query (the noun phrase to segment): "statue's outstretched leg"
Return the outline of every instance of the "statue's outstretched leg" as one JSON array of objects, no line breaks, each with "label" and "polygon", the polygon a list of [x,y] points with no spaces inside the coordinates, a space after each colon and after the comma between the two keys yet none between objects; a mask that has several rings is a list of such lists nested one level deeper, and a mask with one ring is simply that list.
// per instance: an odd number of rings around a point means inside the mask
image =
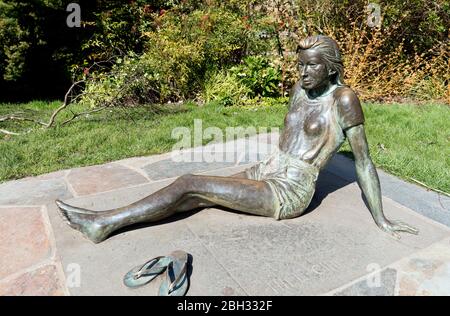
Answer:
[{"label": "statue's outstretched leg", "polygon": [[127,206],[102,212],[96,212],[71,206],[59,201],[57,203],[62,215],[71,227],[80,231],[89,239],[97,243],[102,241],[113,232],[125,226],[142,222],[154,222],[168,217],[177,212],[190,210],[199,207],[206,207],[214,205],[224,206],[236,210],[257,215],[268,216],[273,216],[275,211],[276,199],[270,187],[266,182],[236,177],[230,177],[195,175],[188,174],[180,177],[171,184],[140,200]]}]

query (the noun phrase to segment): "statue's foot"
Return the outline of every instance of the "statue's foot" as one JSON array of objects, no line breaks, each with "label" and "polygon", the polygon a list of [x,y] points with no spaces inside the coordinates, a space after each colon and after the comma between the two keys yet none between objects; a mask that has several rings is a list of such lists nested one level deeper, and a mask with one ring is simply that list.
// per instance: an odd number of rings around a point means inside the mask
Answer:
[{"label": "statue's foot", "polygon": [[106,239],[110,232],[106,229],[106,225],[101,224],[101,219],[98,212],[91,211],[84,209],[71,206],[57,199],[55,202],[59,208],[60,212],[59,212],[63,219],[69,226],[81,232],[87,238],[93,242],[98,243]]}]

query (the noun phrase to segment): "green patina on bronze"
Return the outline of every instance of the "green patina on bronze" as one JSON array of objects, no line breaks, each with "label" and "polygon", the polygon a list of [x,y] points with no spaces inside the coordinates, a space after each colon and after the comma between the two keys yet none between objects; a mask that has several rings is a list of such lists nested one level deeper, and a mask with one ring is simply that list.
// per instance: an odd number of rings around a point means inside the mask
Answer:
[{"label": "green patina on bronze", "polygon": [[101,242],[113,232],[125,226],[141,222],[154,222],[168,217],[176,213],[189,211],[200,207],[223,206],[243,212],[280,219],[286,219],[300,216],[309,205],[315,190],[317,177],[319,173],[347,138],[354,154],[358,182],[367,202],[370,211],[377,225],[384,231],[398,237],[398,232],[418,233],[417,229],[399,221],[392,221],[385,218],[383,211],[379,178],[370,157],[364,129],[364,117],[358,97],[352,89],[344,84],[342,78],[343,68],[338,46],[334,40],[326,36],[311,36],[299,42],[299,69],[301,78],[291,91],[289,110],[285,118],[285,126],[280,136],[279,146],[269,157],[243,172],[227,177],[185,174],[171,184],[135,203],[119,208],[101,212],[92,211],[71,206],[60,201],[56,201],[63,217],[71,227],[80,231],[93,242]]}]

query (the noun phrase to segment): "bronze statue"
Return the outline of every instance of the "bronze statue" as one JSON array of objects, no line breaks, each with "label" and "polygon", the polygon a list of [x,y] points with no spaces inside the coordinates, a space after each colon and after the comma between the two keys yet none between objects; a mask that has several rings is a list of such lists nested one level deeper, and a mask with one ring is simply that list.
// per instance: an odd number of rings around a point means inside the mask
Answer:
[{"label": "bronze statue", "polygon": [[314,194],[316,182],[319,173],[347,138],[354,154],[358,181],[374,220],[381,229],[399,238],[398,232],[417,234],[418,230],[402,222],[387,220],[383,213],[380,185],[377,173],[370,157],[364,127],[364,118],[360,102],[354,91],[342,82],[343,66],[338,46],[334,40],[326,36],[310,36],[299,43],[299,67],[301,78],[292,89],[289,104],[289,111],[285,118],[285,126],[281,133],[279,146],[269,157],[243,172],[227,177],[186,174],[176,179],[173,183],[146,197],[127,206],[100,212],[91,211],[68,205],[60,201],[56,201],[61,213],[71,227],[80,231],[88,238],[95,243],[101,242],[113,232],[125,226],[136,223],[158,221],[180,212],[184,212],[201,207],[223,206],[242,212],[281,219],[293,218],[301,215],[309,205]]}]

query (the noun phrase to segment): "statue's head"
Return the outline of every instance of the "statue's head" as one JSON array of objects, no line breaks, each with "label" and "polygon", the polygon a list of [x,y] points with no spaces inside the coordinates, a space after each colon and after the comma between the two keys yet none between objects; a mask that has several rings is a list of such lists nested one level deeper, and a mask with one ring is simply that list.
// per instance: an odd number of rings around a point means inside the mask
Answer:
[{"label": "statue's head", "polygon": [[335,40],[327,36],[319,35],[304,38],[298,45],[299,61],[299,67],[301,78],[301,84],[304,89],[308,90],[316,88],[328,83],[331,82],[332,84],[343,85],[343,65],[338,46]]}]

